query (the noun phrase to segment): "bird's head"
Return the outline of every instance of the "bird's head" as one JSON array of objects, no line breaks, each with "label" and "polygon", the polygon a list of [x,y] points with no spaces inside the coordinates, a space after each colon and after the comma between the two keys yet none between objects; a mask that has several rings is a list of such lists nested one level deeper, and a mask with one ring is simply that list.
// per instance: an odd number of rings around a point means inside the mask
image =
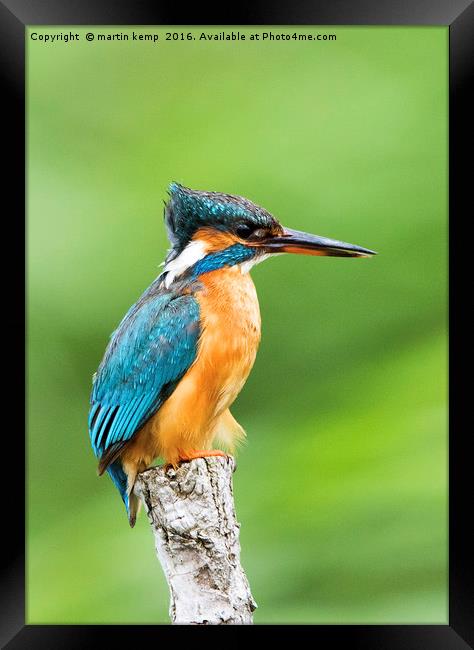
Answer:
[{"label": "bird's head", "polygon": [[366,257],[374,255],[374,251],[347,243],[283,227],[276,218],[263,208],[242,197],[222,193],[192,190],[173,182],[169,189],[170,197],[165,207],[165,223],[172,247],[166,260],[165,270],[169,276],[167,284],[193,267],[196,275],[225,266],[245,264],[248,268],[271,255],[283,253],[296,253],[321,256]]}]

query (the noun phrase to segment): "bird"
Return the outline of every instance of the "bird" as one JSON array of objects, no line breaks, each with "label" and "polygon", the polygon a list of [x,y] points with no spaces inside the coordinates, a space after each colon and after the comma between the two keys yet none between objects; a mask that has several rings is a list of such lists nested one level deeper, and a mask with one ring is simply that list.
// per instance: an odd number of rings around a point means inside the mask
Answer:
[{"label": "bird", "polygon": [[285,227],[268,211],[244,197],[220,192],[194,190],[173,181],[169,186],[164,211],[164,221],[170,244],[161,272],[129,310],[111,336],[92,383],[88,424],[91,445],[98,460],[98,475],[107,472],[121,495],[131,527],[135,525],[140,502],[133,489],[137,474],[145,470],[158,458],[164,459],[165,465],[174,467],[196,458],[227,455],[223,450],[213,448],[216,440],[233,453],[236,445],[244,439],[245,432],[229,410],[245,383],[254,363],[261,336],[261,320],[256,288],[249,274],[253,266],[273,256],[288,253],[322,256],[369,257],[377,253],[367,248]]}]

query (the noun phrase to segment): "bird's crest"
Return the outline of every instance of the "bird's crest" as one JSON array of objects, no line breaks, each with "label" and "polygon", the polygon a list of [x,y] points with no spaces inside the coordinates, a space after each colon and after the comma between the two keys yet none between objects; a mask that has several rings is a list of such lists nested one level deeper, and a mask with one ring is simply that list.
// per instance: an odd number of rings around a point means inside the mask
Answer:
[{"label": "bird's crest", "polygon": [[194,233],[200,228],[208,226],[218,230],[230,230],[240,222],[250,221],[257,226],[268,229],[276,228],[278,223],[268,211],[245,198],[240,196],[214,192],[192,190],[174,182],[169,185],[169,199],[165,206],[165,223],[169,239],[173,249],[174,256],[178,254],[192,238]]}]

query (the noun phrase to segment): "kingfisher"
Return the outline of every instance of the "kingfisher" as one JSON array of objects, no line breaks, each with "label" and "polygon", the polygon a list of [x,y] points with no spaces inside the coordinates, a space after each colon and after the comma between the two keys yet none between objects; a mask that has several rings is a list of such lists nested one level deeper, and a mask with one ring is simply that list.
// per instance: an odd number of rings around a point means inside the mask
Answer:
[{"label": "kingfisher", "polygon": [[194,190],[172,182],[164,211],[164,220],[170,244],[163,270],[126,314],[111,336],[103,358],[93,379],[88,425],[92,448],[98,459],[98,475],[107,472],[121,495],[132,528],[135,524],[140,502],[133,489],[137,474],[146,470],[158,456],[175,468],[182,462],[202,457],[227,455],[213,447],[216,440],[233,453],[236,444],[246,436],[229,409],[244,385],[254,363],[261,336],[261,320],[256,290],[249,272],[254,265],[274,255],[293,253],[319,256],[368,257],[376,253],[366,248],[284,227],[267,210],[240,196],[215,192]]}]

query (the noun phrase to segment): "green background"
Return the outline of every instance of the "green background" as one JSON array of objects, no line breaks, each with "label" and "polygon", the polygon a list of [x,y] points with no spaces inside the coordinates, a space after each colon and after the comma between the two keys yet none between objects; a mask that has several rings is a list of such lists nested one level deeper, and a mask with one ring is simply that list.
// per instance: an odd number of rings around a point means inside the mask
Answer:
[{"label": "green background", "polygon": [[[92,378],[111,333],[126,311],[158,273],[167,245],[161,216],[168,183],[175,180],[191,187],[244,195],[267,208],[286,225],[373,248],[380,254],[371,260],[281,256],[252,271],[261,303],[263,336],[256,365],[232,412],[248,432],[248,441],[239,454],[234,482],[237,514],[241,524],[242,559],[259,606],[255,622],[304,623],[424,623],[447,622],[447,425],[446,421],[447,309],[447,28],[276,28],[289,33],[337,33],[337,42],[164,42],[165,29],[139,28],[142,33],[160,33],[160,42],[85,42],[85,32],[126,33],[124,28],[73,28],[82,41],[49,45],[28,39],[28,464],[27,617],[29,623],[166,623],[169,598],[145,515],[130,531],[120,497],[108,477],[98,478],[87,432],[88,401]],[[30,28],[29,33],[67,33],[67,28]],[[222,29],[196,28],[192,33],[217,33]],[[239,28],[247,33],[266,30]]]}]

